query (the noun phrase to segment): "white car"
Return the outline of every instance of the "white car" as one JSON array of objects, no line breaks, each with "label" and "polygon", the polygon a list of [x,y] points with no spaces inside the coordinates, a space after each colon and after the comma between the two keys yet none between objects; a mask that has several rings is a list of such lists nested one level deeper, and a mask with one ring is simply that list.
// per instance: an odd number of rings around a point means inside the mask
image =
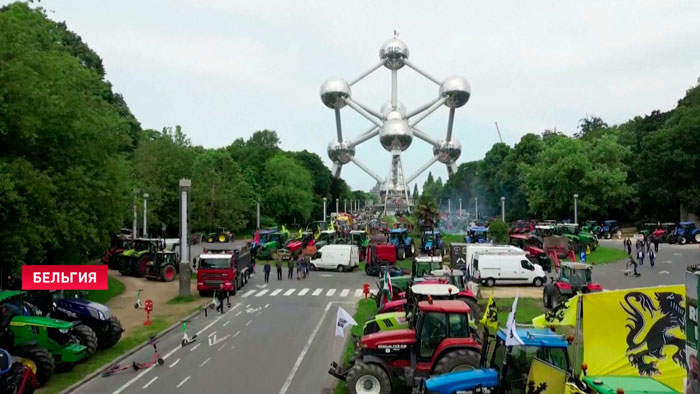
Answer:
[{"label": "white car", "polygon": [[531,284],[538,287],[543,285],[546,281],[546,274],[540,265],[531,263],[525,254],[518,255],[502,254],[476,254],[472,261],[475,272],[475,276],[480,279],[481,283],[489,287],[494,286],[496,282],[514,284]]}]

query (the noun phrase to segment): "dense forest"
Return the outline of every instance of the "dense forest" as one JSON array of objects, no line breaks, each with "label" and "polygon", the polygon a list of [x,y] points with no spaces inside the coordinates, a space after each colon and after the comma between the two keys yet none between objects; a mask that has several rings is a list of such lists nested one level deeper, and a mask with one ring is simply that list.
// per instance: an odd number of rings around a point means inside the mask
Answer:
[{"label": "dense forest", "polygon": [[579,219],[603,220],[612,218],[631,223],[650,221],[679,221],[680,212],[700,213],[700,111],[700,84],[689,89],[674,109],[667,112],[654,111],[619,125],[610,126],[597,116],[587,116],[580,120],[577,132],[570,137],[556,130],[546,130],[541,134],[525,134],[515,146],[511,147],[503,143],[494,144],[482,160],[462,163],[456,174],[444,183],[430,174],[423,187],[423,191],[442,201],[452,199],[452,209],[456,209],[456,201],[461,198],[465,207],[473,212],[474,198],[478,198],[480,215],[500,215],[500,196],[506,197],[506,220],[531,218],[554,219],[573,219],[573,195],[578,194]]},{"label": "dense forest", "polygon": [[41,9],[34,9],[21,2],[0,8],[0,224],[0,260],[6,273],[25,263],[71,264],[83,262],[100,254],[109,244],[110,235],[123,227],[130,227],[132,206],[136,202],[141,216],[144,193],[148,193],[148,213],[149,233],[177,235],[178,208],[178,185],[181,178],[192,178],[191,218],[193,231],[216,231],[222,228],[238,233],[255,227],[256,201],[261,203],[264,225],[302,223],[322,219],[323,200],[366,199],[367,193],[352,191],[342,179],[335,179],[316,153],[283,151],[276,133],[270,130],[255,131],[248,139],[237,139],[223,149],[208,149],[192,145],[181,127],[153,130],[143,129],[122,98],[105,78],[105,69],[100,57],[63,23],[52,22]]}]

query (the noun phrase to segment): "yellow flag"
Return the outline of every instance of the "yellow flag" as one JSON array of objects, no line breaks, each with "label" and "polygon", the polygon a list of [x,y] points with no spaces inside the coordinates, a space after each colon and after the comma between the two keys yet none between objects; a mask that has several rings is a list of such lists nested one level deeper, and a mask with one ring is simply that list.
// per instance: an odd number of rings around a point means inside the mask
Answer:
[{"label": "yellow flag", "polygon": [[565,392],[566,372],[538,359],[533,359],[529,373],[526,390],[527,393],[550,394],[561,394]]},{"label": "yellow flag", "polygon": [[493,297],[493,291],[491,294],[482,318],[480,324],[484,325],[486,328],[495,333],[498,328],[498,319],[497,315],[498,311],[495,301]]},{"label": "yellow flag", "polygon": [[333,231],[335,231],[334,225],[334,221],[332,220],[331,220],[329,225],[328,230]]},{"label": "yellow flag", "polygon": [[577,295],[556,306],[545,314],[533,318],[532,322],[535,327],[539,328],[548,327],[552,325],[571,326],[575,326],[578,307],[577,308],[579,296]]},{"label": "yellow flag", "polygon": [[583,295],[583,321],[584,361],[588,366],[588,375],[650,376],[680,392],[683,392],[683,379],[686,375],[685,331],[685,289],[682,285],[630,289],[587,294]]},{"label": "yellow flag", "polygon": [[297,238],[300,239],[302,238],[303,234],[301,227],[298,231]]},{"label": "yellow flag", "polygon": [[281,232],[284,233],[288,232],[285,226],[283,224],[281,227]]},{"label": "yellow flag", "polygon": [[320,235],[321,231],[320,225],[317,225],[317,229],[315,233],[314,234],[314,240],[317,240]]}]

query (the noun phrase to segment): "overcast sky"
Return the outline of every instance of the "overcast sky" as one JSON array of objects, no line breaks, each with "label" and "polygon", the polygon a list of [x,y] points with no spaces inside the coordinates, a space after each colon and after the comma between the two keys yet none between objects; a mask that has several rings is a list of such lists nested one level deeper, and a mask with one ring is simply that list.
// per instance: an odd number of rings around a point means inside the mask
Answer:
[{"label": "overcast sky", "polygon": [[[554,128],[572,135],[580,118],[593,113],[612,125],[656,109],[669,110],[700,77],[700,1],[680,1],[490,2],[478,1],[257,1],[201,0],[125,1],[45,0],[40,3],[54,20],[63,21],[102,57],[108,79],[123,96],[143,127],[158,129],[179,124],[195,144],[220,148],[259,129],[277,130],[284,149],[316,151],[330,165],[325,149],[335,132],[333,112],[320,103],[319,88],[324,79],[335,76],[351,80],[377,62],[379,47],[397,30],[410,49],[410,59],[439,79],[455,73],[466,78],[472,86],[471,100],[456,112],[455,134],[464,148],[459,162],[480,159],[498,138],[493,121],[498,121],[505,142],[513,146],[523,134]],[[406,68],[399,71],[399,100],[410,109],[437,97],[437,86]],[[390,72],[382,68],[353,87],[353,98],[377,110],[390,96]],[[356,157],[382,175],[388,174],[390,157],[376,138],[358,146]],[[431,147],[416,138],[404,157],[405,172],[410,174],[432,156]],[[341,110],[345,136],[352,138],[370,126],[366,120],[347,108]],[[422,129],[437,138],[445,135],[448,109],[444,106],[422,123]],[[375,182],[352,163],[343,167],[343,176],[353,188],[369,189]],[[433,174],[446,176],[445,166],[438,163],[431,167]],[[421,185],[427,173],[418,179]]]}]

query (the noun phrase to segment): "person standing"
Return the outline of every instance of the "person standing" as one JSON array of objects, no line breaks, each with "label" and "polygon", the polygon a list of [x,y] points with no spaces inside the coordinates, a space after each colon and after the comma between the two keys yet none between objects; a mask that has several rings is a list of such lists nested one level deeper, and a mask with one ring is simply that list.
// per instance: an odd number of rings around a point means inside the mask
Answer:
[{"label": "person standing", "polygon": [[654,251],[654,248],[650,248],[648,251],[649,260],[651,268],[652,267],[654,267],[655,263],[655,259],[656,255]]},{"label": "person standing", "polygon": [[269,261],[266,261],[264,267],[264,279],[265,283],[268,283],[271,269],[271,266]]},{"label": "person standing", "polygon": [[304,258],[305,272],[305,277],[311,276],[310,275],[310,270],[311,272],[310,266],[311,266],[309,257],[305,257],[307,258]]},{"label": "person standing", "polygon": [[281,257],[278,253],[276,260],[276,266],[277,276],[278,280],[282,280],[282,262]]},{"label": "person standing", "polygon": [[218,301],[218,304],[216,308],[216,311],[220,311],[221,314],[225,313],[224,312],[224,306],[223,302],[226,297],[226,293],[223,289],[223,283],[216,292],[216,297]]},{"label": "person standing", "polygon": [[288,279],[292,279],[293,278],[293,274],[295,262],[294,259],[290,259],[288,262]]},{"label": "person standing", "polygon": [[639,263],[640,266],[644,265],[643,264],[645,255],[643,247],[639,247],[637,251],[637,256]]},{"label": "person standing", "polygon": [[623,249],[627,251],[629,257],[630,255],[631,257],[631,242],[629,238],[628,238],[623,241]]},{"label": "person standing", "polygon": [[301,278],[302,269],[303,263],[301,256],[297,259],[296,267],[297,271],[297,280],[300,280]]},{"label": "person standing", "polygon": [[658,254],[659,243],[659,239],[655,237],[653,240],[655,253]]}]

